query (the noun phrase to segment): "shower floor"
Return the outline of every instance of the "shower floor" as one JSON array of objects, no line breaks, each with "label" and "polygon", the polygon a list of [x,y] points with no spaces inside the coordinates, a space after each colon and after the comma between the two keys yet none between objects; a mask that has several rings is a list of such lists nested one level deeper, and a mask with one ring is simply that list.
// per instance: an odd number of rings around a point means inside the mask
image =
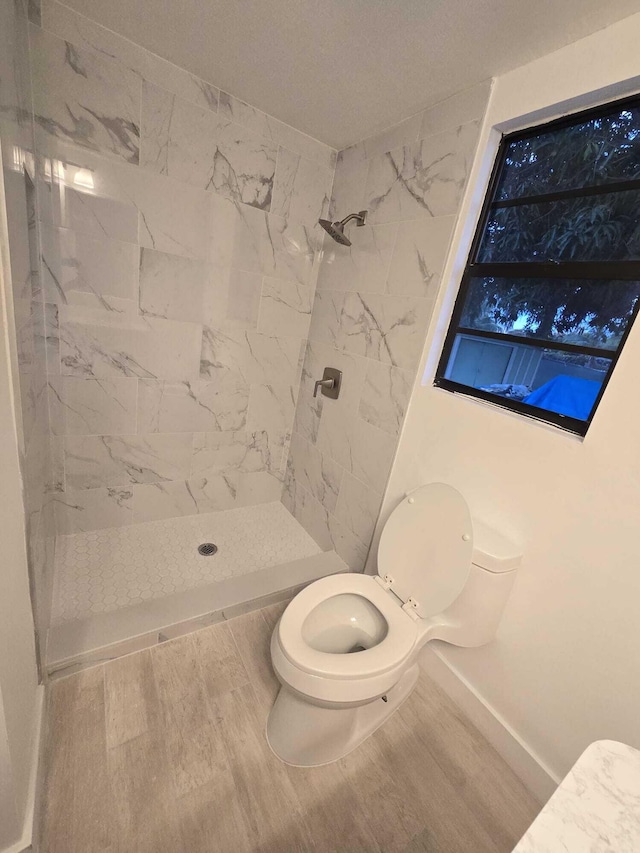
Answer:
[{"label": "shower floor", "polygon": [[[280,502],[275,502],[206,514],[169,519],[58,537],[55,561],[55,581],[52,620],[54,626],[130,607],[185,591],[319,554],[322,550]],[[205,541],[217,544],[218,550],[214,556],[201,556],[196,548]]]}]

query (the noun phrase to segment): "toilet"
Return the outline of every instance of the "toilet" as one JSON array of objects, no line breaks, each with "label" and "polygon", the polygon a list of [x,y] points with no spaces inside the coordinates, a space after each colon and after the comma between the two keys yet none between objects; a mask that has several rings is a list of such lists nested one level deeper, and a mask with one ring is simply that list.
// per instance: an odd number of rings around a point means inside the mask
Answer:
[{"label": "toilet", "polygon": [[418,653],[432,638],[471,648],[492,640],[509,595],[522,555],[517,547],[498,532],[472,519],[463,495],[447,484],[433,483],[418,488],[403,499],[385,523],[378,549],[378,575],[343,573],[325,577],[307,586],[290,602],[272,633],[271,652],[273,667],[281,686],[267,722],[267,738],[272,751],[286,763],[299,766],[313,766],[332,762],[346,755],[377,729],[410,694],[418,678]]}]

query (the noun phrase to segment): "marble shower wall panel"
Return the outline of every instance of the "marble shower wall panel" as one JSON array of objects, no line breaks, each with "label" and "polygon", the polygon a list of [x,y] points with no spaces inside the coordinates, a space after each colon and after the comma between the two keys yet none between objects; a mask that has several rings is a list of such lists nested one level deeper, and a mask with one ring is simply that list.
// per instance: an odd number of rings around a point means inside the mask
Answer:
[{"label": "marble shower wall panel", "polygon": [[60,491],[55,504],[55,520],[58,534],[67,534],[93,530],[108,527],[116,527],[134,523],[133,502],[133,487],[123,487],[121,488],[100,488]]},{"label": "marble shower wall panel", "polygon": [[33,121],[28,45],[28,14],[34,10],[21,0],[1,0],[0,5],[0,136],[9,244],[14,327],[9,330],[9,336],[15,335],[17,363],[12,365],[16,377],[17,428],[24,488],[23,497],[26,516],[27,550],[32,601],[40,658],[44,656],[52,593],[54,530],[53,508],[48,499],[52,476],[49,436],[45,334],[45,310],[39,266],[39,236],[34,164]]},{"label": "marble shower wall panel", "polygon": [[[325,237],[294,423],[283,501],[323,548],[333,547],[354,570],[363,568],[411,392],[439,286],[441,274],[477,142],[479,125],[490,93],[488,83],[462,93],[338,154],[330,211],[337,218],[362,209],[370,211],[366,227],[349,230],[352,247],[343,247]],[[326,365],[343,370],[343,386],[338,400],[312,396],[313,385]]]},{"label": "marble shower wall panel", "polygon": [[278,148],[268,141],[248,131],[244,126],[236,124],[207,109],[202,109],[152,84],[143,82],[142,93],[142,113],[143,145],[140,163],[144,168],[202,188],[214,191],[226,198],[265,210],[270,210]]},{"label": "marble shower wall panel", "polygon": [[92,21],[55,0],[42,0],[41,27],[82,49],[111,58],[142,81],[148,81],[200,106],[217,111],[220,92],[216,87],[148,51],[141,49],[137,45]]},{"label": "marble shower wall panel", "polygon": [[288,334],[305,339],[308,334],[311,317],[313,294],[310,288],[296,283],[272,278],[265,277],[263,284],[258,330],[263,333],[270,335],[281,336]]},{"label": "marble shower wall panel", "polygon": [[275,500],[281,496],[318,270],[321,233],[316,220],[327,212],[335,164],[335,152],[53,1],[43,0],[41,25],[31,24],[33,61],[37,80],[37,183],[41,200],[42,262],[49,371],[47,392],[52,419],[57,530],[68,533]]},{"label": "marble shower wall panel", "polygon": [[173,383],[165,380],[153,380],[141,379],[138,383],[138,427],[141,432],[188,432],[213,430],[226,431],[241,430],[246,426],[249,397],[248,386],[226,391],[220,389],[219,383],[207,380],[199,380]]},{"label": "marble shower wall panel", "polygon": [[336,164],[336,152],[324,144],[308,136],[229,94],[220,92],[219,113],[223,116],[270,140],[285,149],[328,169],[332,172]]},{"label": "marble shower wall panel", "polygon": [[62,228],[43,223],[41,229],[43,286],[47,303],[103,307],[116,299],[133,301],[137,295],[138,267],[138,252],[135,244],[110,239],[104,236],[97,238],[69,228]]},{"label": "marble shower wall panel", "polygon": [[393,435],[398,435],[402,424],[408,403],[413,379],[413,373],[387,364],[370,361],[367,367],[367,373],[359,408],[359,416],[369,423]]},{"label": "marble shower wall panel", "polygon": [[48,382],[49,388],[49,406],[51,429],[55,436],[76,435],[91,435],[106,433],[115,435],[133,433],[136,429],[137,381],[132,378],[116,378],[86,379],[82,377],[51,375]]},{"label": "marble shower wall panel", "polygon": [[200,375],[214,380],[224,387],[236,386],[240,383],[247,385],[277,382],[293,385],[299,378],[299,368],[302,342],[299,338],[279,337],[261,334],[254,330],[238,329],[222,329],[205,326],[202,333],[202,345],[200,361]]},{"label": "marble shower wall panel", "polygon": [[229,203],[216,195],[213,200],[209,249],[211,258],[218,266],[234,268],[297,282],[306,286],[312,285],[315,271],[314,265],[321,240],[321,229],[317,224],[313,227],[247,206]]},{"label": "marble shower wall panel", "polygon": [[414,219],[425,216],[435,217],[453,214],[457,211],[471,163],[478,134],[478,121],[472,121],[453,130],[449,130],[399,148],[370,160],[365,188],[365,196],[369,212],[369,220],[373,224]]},{"label": "marble shower wall panel", "polygon": [[280,459],[273,460],[266,431],[250,433],[245,430],[234,430],[203,433],[196,433],[194,437],[192,464],[192,474],[201,477],[212,477],[231,470],[242,473],[256,473],[264,471],[272,471],[280,465]]},{"label": "marble shower wall panel", "polygon": [[142,316],[135,313],[61,306],[59,310],[59,333],[61,368],[62,374],[95,378],[101,377],[128,376],[149,379],[165,378],[173,381],[194,379],[198,377],[201,336],[201,328],[196,324]]},{"label": "marble shower wall panel", "polygon": [[316,226],[319,216],[326,217],[329,212],[330,195],[333,178],[333,169],[318,164],[280,146],[271,208],[272,212],[293,220],[301,222],[310,227]]},{"label": "marble shower wall panel", "polygon": [[87,51],[32,24],[31,39],[31,52],[33,75],[34,110],[37,126],[45,133],[136,165],[140,158],[140,84],[135,75],[121,64],[105,55]]},{"label": "marble shower wall panel", "polygon": [[192,441],[192,436],[188,433],[105,436],[67,436],[64,443],[66,480],[70,488],[122,487],[135,483],[151,483],[185,479],[189,476]]}]

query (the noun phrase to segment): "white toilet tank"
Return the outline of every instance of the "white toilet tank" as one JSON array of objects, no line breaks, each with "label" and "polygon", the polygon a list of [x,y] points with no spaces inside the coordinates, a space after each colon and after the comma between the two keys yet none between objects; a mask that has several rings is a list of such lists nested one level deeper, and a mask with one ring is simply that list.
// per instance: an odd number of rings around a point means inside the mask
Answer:
[{"label": "white toilet tank", "polygon": [[491,640],[495,634],[514,582],[517,569],[522,562],[522,551],[517,545],[497,531],[481,522],[473,520],[473,545],[471,570],[465,587],[450,607],[446,609],[436,621],[442,622],[436,638],[464,647],[483,645]]},{"label": "white toilet tank", "polygon": [[497,531],[482,522],[473,520],[473,541],[472,564],[493,573],[499,574],[512,571],[519,567],[522,560],[522,550],[510,540]]}]

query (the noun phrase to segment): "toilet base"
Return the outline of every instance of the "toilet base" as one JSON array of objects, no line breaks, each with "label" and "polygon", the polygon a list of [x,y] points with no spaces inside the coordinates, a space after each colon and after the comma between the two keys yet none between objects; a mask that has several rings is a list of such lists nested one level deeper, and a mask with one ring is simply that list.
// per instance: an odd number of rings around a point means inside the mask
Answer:
[{"label": "toilet base", "polygon": [[348,754],[379,728],[411,693],[417,681],[419,669],[417,662],[407,670],[396,684],[386,695],[387,702],[380,698],[366,704],[347,708],[331,708],[315,705],[304,699],[284,685],[280,689],[267,721],[266,736],[271,750],[285,763],[296,766],[317,766],[333,762]]}]

